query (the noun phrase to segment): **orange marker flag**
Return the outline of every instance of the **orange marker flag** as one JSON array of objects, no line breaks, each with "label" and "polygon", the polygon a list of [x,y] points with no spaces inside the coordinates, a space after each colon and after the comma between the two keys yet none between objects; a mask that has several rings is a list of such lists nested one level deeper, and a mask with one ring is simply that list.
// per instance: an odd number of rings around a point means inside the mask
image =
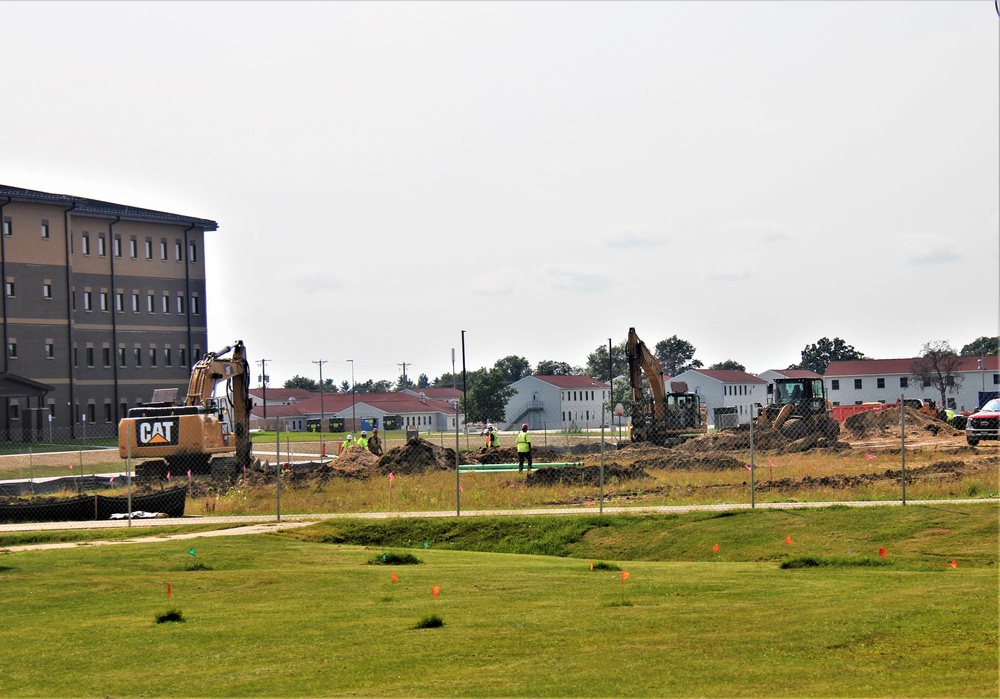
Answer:
[{"label": "orange marker flag", "polygon": [[172,596],[172,592],[171,585],[168,581],[166,584],[167,592],[167,596],[170,597]]},{"label": "orange marker flag", "polygon": [[391,576],[392,582],[397,583],[400,581],[394,572],[391,572]]},{"label": "orange marker flag", "polygon": [[624,581],[631,575],[628,571],[622,571],[621,576],[621,580]]},{"label": "orange marker flag", "polygon": [[719,551],[719,545],[717,544],[715,544],[713,548],[714,553]]},{"label": "orange marker flag", "polygon": [[786,539],[785,540],[786,544],[790,545],[795,544],[790,536],[791,535],[786,535]]},{"label": "orange marker flag", "polygon": [[593,571],[594,569],[594,565],[593,561],[590,561],[590,570]]},{"label": "orange marker flag", "polygon": [[952,560],[948,565],[953,568],[957,568],[957,560]]},{"label": "orange marker flag", "polygon": [[438,598],[439,594],[440,588],[439,586],[434,586],[432,589],[432,595],[434,598]]},{"label": "orange marker flag", "polygon": [[880,547],[879,549],[879,553],[880,557],[884,557],[883,558],[887,556],[887,549]]}]

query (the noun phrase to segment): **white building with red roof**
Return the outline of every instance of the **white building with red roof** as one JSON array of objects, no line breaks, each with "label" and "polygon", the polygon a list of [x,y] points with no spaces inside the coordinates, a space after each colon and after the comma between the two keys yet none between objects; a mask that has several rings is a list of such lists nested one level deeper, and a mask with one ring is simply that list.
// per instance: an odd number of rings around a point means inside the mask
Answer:
[{"label": "white building with red roof", "polygon": [[709,425],[718,428],[732,426],[748,422],[753,414],[752,404],[766,404],[768,381],[743,371],[732,370],[693,369],[684,372],[677,376],[665,380],[667,391],[671,391],[670,384],[683,383],[687,384],[687,390],[698,395],[702,403],[706,406]]},{"label": "white building with red roof", "polygon": [[[436,400],[403,392],[381,393],[309,393],[309,397],[286,406],[271,406],[269,390],[266,427],[271,427],[274,418],[282,418],[284,430],[318,430],[320,419],[326,420],[325,431],[339,432],[343,431],[356,432],[377,428],[384,430],[414,427],[421,432],[454,431],[457,407],[448,401]],[[253,408],[251,416],[252,427],[263,427],[263,406]]]},{"label": "white building with red roof", "polygon": [[[902,395],[905,399],[930,400],[939,403],[941,398],[938,389],[913,379],[913,367],[919,358],[877,359],[831,362],[824,376],[828,399],[835,405],[855,405],[870,402],[896,403]],[[974,410],[1000,390],[1000,356],[960,357],[956,373],[957,381],[946,393],[947,408],[961,410]]]},{"label": "white building with red roof", "polygon": [[516,391],[507,403],[502,428],[508,430],[518,430],[522,424],[528,424],[530,429],[584,429],[601,426],[602,417],[606,421],[610,418],[604,407],[610,396],[610,385],[587,376],[577,375],[566,376],[544,375],[532,375],[521,379],[510,385]]}]

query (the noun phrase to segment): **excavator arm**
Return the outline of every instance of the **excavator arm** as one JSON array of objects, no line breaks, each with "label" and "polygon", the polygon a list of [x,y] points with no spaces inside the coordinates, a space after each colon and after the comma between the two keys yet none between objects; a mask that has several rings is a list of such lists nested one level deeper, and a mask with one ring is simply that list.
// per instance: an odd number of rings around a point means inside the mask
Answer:
[{"label": "excavator arm", "polygon": [[[249,436],[249,423],[252,404],[249,394],[249,366],[246,356],[245,344],[241,341],[236,341],[233,345],[228,346],[217,352],[210,352],[194,365],[189,381],[188,394],[184,403],[189,406],[204,405],[211,399],[217,384],[223,381],[227,381],[227,395],[233,407],[233,427],[235,435],[236,456],[239,463],[248,467],[251,461],[251,444]],[[223,357],[231,351],[233,356],[227,358]]]},{"label": "excavator arm", "polygon": [[641,411],[642,397],[641,372],[644,372],[650,385],[653,397],[653,409],[655,418],[659,421],[663,420],[665,416],[665,391],[662,367],[655,356],[637,335],[634,328],[630,328],[626,348],[626,353],[629,365],[632,394],[633,414],[634,418],[637,410]]}]

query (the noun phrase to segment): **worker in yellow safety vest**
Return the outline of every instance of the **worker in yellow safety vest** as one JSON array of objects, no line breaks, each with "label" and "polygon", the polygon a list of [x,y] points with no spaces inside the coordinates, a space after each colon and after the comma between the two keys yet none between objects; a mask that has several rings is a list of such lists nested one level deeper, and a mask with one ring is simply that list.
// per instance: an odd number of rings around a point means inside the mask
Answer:
[{"label": "worker in yellow safety vest", "polygon": [[522,472],[525,459],[527,460],[529,473],[532,468],[531,439],[528,433],[528,425],[524,423],[516,439],[516,446],[518,454],[519,466],[519,472]]},{"label": "worker in yellow safety vest", "polygon": [[359,439],[356,444],[366,450],[368,449],[368,443],[367,432],[363,430]]}]

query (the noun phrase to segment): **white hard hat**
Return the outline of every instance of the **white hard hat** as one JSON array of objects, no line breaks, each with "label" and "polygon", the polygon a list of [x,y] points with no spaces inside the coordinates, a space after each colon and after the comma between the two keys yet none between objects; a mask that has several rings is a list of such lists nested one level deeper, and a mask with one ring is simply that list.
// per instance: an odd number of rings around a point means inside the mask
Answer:
[{"label": "white hard hat", "polygon": [[362,436],[366,436],[367,434],[367,433],[364,429],[361,433]]},{"label": "white hard hat", "polygon": [[352,435],[351,434],[347,434],[346,439],[352,439]]}]

